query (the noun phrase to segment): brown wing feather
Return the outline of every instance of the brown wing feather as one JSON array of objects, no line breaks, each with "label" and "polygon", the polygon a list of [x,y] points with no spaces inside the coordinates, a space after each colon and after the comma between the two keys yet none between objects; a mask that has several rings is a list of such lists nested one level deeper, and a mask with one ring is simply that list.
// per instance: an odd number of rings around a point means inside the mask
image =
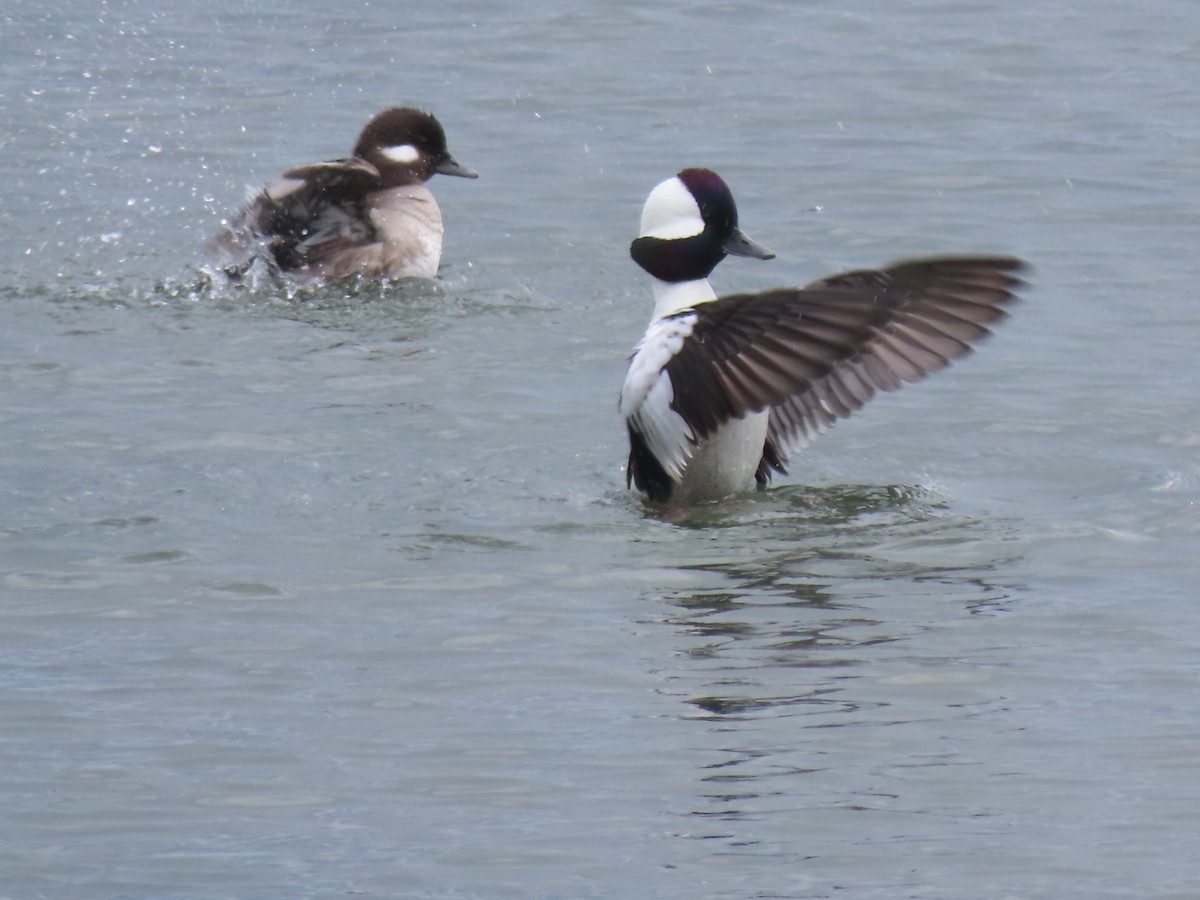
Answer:
[{"label": "brown wing feather", "polygon": [[674,407],[699,437],[707,437],[728,420],[770,408],[771,424],[759,480],[765,480],[771,468],[781,469],[787,457],[840,419],[859,409],[879,391],[890,391],[922,378],[970,352],[971,344],[989,335],[989,327],[1002,320],[1023,283],[1017,274],[1025,268],[1021,261],[1010,257],[935,258],[899,263],[881,270],[862,270],[827,278],[802,288],[725,297],[703,305],[691,339],[666,367],[675,389]]},{"label": "brown wing feather", "polygon": [[384,185],[379,170],[367,161],[356,157],[347,157],[297,166],[283,173],[283,178],[300,180],[317,189],[330,190],[353,190],[364,192],[380,188]]},{"label": "brown wing feather", "polygon": [[252,204],[254,232],[268,239],[268,246],[281,269],[294,269],[317,262],[337,252],[343,244],[355,245],[371,238],[370,225],[361,208],[367,195],[383,186],[380,174],[373,165],[355,156],[299,166],[285,172],[282,181],[263,192]]}]

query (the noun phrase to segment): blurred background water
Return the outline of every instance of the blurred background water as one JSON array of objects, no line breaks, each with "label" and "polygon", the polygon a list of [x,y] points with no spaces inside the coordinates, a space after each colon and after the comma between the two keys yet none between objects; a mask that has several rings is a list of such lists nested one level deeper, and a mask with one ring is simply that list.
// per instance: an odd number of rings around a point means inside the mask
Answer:
[{"label": "blurred background water", "polygon": [[[1182,0],[1094,4],[977,2],[444,4],[152,3],[28,2],[0,14],[0,425],[0,898],[214,897],[803,898],[1194,897],[1200,869],[1200,619],[1196,604],[1200,426],[1196,397],[1200,8]],[[646,191],[685,165],[710,165],[732,184],[746,231],[780,255],[770,263],[728,260],[713,277],[719,291],[761,289],[926,252],[1014,252],[1035,265],[1031,297],[980,353],[927,383],[881,399],[814,445],[777,487],[679,517],[650,514],[623,489],[624,434],[614,408],[625,359],[650,314],[649,284],[626,256]],[[454,154],[482,178],[433,180],[448,226],[439,282],[313,289],[203,287],[204,243],[253,188],[293,164],[344,155],[367,117],[395,104],[422,105],[442,119]]]}]

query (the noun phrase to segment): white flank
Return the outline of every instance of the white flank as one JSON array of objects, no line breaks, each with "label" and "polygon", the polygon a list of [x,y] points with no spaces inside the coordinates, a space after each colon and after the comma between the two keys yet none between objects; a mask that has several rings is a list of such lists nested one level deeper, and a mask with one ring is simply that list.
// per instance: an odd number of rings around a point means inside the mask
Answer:
[{"label": "white flank", "polygon": [[644,437],[649,449],[670,476],[679,480],[695,445],[695,436],[683,418],[670,407],[674,397],[674,388],[664,367],[682,348],[686,339],[691,335],[696,319],[695,315],[653,321],[635,351],[621,392],[619,411]]}]

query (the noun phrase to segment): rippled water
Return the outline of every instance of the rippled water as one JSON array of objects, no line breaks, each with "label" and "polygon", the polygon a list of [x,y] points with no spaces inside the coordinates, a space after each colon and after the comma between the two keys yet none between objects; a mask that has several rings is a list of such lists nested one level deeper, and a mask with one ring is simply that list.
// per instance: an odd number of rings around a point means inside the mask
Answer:
[{"label": "rippled water", "polygon": [[[0,426],[0,898],[102,897],[1191,898],[1200,875],[1200,620],[1196,605],[1200,424],[1195,398],[1200,15],[1190,3],[1153,0],[1149,6],[967,3],[749,4],[297,5],[253,12],[221,0],[213,4],[69,3],[0,12],[0,225]],[[917,253],[1009,251],[1035,264],[1031,297],[981,353],[928,383],[882,399],[814,445],[777,488],[685,514],[650,514],[623,489],[624,435],[614,407],[626,356],[650,314],[649,288],[626,254],[646,191],[689,164],[711,165],[732,183],[747,232],[780,254],[772,263],[728,260],[713,278],[720,291],[776,286]],[[434,180],[448,226],[443,278],[435,284],[239,290],[202,285],[203,243],[253,186],[296,163],[344,154],[371,113],[398,102],[431,107],[479,181]]]}]

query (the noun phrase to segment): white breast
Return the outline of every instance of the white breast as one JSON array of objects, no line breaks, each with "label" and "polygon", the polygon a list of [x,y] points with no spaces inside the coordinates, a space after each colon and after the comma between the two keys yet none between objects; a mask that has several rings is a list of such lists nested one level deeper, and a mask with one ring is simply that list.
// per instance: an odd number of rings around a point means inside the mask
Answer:
[{"label": "white breast", "polygon": [[755,474],[762,457],[768,428],[769,412],[762,412],[728,422],[696,448],[683,473],[682,481],[672,496],[672,501],[687,503],[716,499],[751,489],[755,483]]},{"label": "white breast", "polygon": [[439,208],[431,192],[423,186],[417,185],[380,192],[371,196],[370,215],[381,239],[380,264],[386,270],[380,274],[393,276],[436,277],[440,262],[443,240],[443,223]]}]

